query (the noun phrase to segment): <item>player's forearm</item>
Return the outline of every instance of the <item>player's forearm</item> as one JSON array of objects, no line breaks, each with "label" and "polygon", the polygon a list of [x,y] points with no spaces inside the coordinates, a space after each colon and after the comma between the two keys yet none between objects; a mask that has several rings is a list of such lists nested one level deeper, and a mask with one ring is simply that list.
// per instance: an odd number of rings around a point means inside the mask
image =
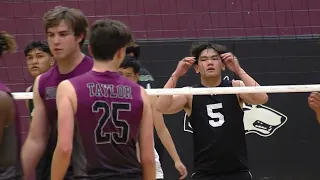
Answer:
[{"label": "player's forearm", "polygon": [[71,151],[69,150],[65,151],[57,146],[54,153],[52,161],[51,172],[51,180],[63,180],[64,178],[70,163],[71,155]]},{"label": "player's forearm", "polygon": [[43,156],[46,146],[46,142],[34,142],[32,139],[28,138],[27,138],[21,152],[21,156],[22,166],[24,172],[24,176],[27,178],[29,178],[31,174],[32,174],[41,158]]},{"label": "player's forearm", "polygon": [[[156,103],[156,108],[159,112],[163,112],[168,108],[169,108],[172,103],[173,97],[173,95],[160,95]],[[172,75],[165,85],[164,88],[175,88],[178,81],[179,77],[175,75],[175,73],[172,74]]]},{"label": "player's forearm", "polygon": [[150,158],[147,159],[149,160],[147,160],[143,158],[141,159],[141,163],[143,176],[143,180],[152,180],[156,179],[156,169],[154,156]]},{"label": "player's forearm", "polygon": [[[254,79],[241,68],[238,72],[237,70],[237,74],[241,80],[242,80],[246,87],[247,86],[260,86]],[[262,104],[266,103],[268,100],[268,95],[265,93],[251,93],[253,94],[248,94],[253,97],[252,98],[256,100]]]},{"label": "player's forearm", "polygon": [[165,128],[159,131],[157,131],[157,133],[159,137],[159,138],[166,149],[173,160],[175,162],[180,161],[180,158],[178,154],[175,146],[171,136],[167,128]]}]

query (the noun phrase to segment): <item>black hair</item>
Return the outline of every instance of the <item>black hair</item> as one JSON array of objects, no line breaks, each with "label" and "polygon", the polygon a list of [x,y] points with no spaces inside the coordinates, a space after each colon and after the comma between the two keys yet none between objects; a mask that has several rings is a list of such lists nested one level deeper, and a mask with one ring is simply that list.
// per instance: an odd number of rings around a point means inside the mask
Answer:
[{"label": "black hair", "polygon": [[195,64],[199,63],[198,62],[198,59],[202,51],[206,49],[214,49],[219,55],[225,53],[229,52],[228,51],[227,47],[219,44],[215,44],[207,42],[196,42],[192,44],[191,49],[191,56],[195,57],[196,61]]},{"label": "black hair", "polygon": [[29,52],[35,49],[39,49],[41,51],[46,53],[50,55],[52,55],[52,54],[46,41],[32,41],[28,43],[24,50],[25,57],[26,56],[27,56]]},{"label": "black hair", "polygon": [[133,68],[134,73],[137,74],[140,70],[141,67],[137,60],[133,57],[128,55],[126,55],[125,59],[123,61],[120,66],[120,68],[124,68],[124,69],[132,67],[130,68]]},{"label": "black hair", "polygon": [[125,47],[132,42],[132,37],[131,30],[125,25],[121,22],[116,20],[107,19],[103,19],[101,20],[97,20],[92,26],[90,30],[90,33],[89,42],[92,52],[93,56],[96,60],[107,61],[111,60],[115,57],[114,56],[118,50]]},{"label": "black hair", "polygon": [[136,59],[138,59],[140,55],[140,46],[138,45],[134,46],[131,46],[126,48],[126,54],[134,53],[133,54]]}]

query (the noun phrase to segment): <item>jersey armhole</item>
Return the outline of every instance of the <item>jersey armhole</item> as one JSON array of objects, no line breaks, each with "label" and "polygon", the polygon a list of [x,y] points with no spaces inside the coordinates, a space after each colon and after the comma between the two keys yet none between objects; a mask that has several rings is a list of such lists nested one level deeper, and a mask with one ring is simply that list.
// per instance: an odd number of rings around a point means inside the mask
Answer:
[{"label": "jersey armhole", "polygon": [[[193,96],[194,95],[189,95],[191,96],[186,96],[187,100],[187,104],[184,108],[184,110],[187,115],[187,117],[191,117],[192,111]],[[186,87],[182,87],[185,88],[193,88],[193,86],[184,86]],[[190,110],[190,114],[189,116],[186,110],[186,109],[189,109]]]}]

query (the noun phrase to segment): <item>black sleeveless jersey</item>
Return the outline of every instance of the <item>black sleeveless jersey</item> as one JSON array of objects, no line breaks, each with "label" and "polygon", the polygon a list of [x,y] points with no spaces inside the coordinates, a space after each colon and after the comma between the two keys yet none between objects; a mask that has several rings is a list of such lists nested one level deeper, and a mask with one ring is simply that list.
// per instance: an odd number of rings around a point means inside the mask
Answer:
[{"label": "black sleeveless jersey", "polygon": [[[190,117],[188,119],[193,129],[194,141],[194,172],[213,174],[225,173],[237,171],[248,170],[247,150],[246,146],[243,119],[244,113],[240,106],[236,94],[227,94],[225,95],[194,95],[192,102],[192,109]],[[232,87],[232,81],[226,80],[222,80],[221,84],[217,87]],[[197,85],[196,87],[205,87],[201,85]]]}]

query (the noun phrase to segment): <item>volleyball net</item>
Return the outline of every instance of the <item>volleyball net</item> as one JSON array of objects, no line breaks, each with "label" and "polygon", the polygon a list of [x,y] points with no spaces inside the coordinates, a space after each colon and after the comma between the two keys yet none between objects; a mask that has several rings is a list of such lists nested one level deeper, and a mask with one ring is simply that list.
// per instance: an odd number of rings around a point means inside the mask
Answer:
[{"label": "volleyball net", "polygon": [[[153,96],[164,95],[200,95],[217,94],[215,95],[222,94],[240,94],[244,93],[248,94],[253,93],[290,93],[313,92],[320,92],[320,85],[280,85],[276,86],[265,86],[231,87],[225,87],[203,88],[168,88],[162,89],[158,88],[150,89],[146,89],[147,93],[148,94]],[[27,92],[14,92],[16,93],[12,93],[14,98],[18,100],[33,99],[33,93]]]}]

